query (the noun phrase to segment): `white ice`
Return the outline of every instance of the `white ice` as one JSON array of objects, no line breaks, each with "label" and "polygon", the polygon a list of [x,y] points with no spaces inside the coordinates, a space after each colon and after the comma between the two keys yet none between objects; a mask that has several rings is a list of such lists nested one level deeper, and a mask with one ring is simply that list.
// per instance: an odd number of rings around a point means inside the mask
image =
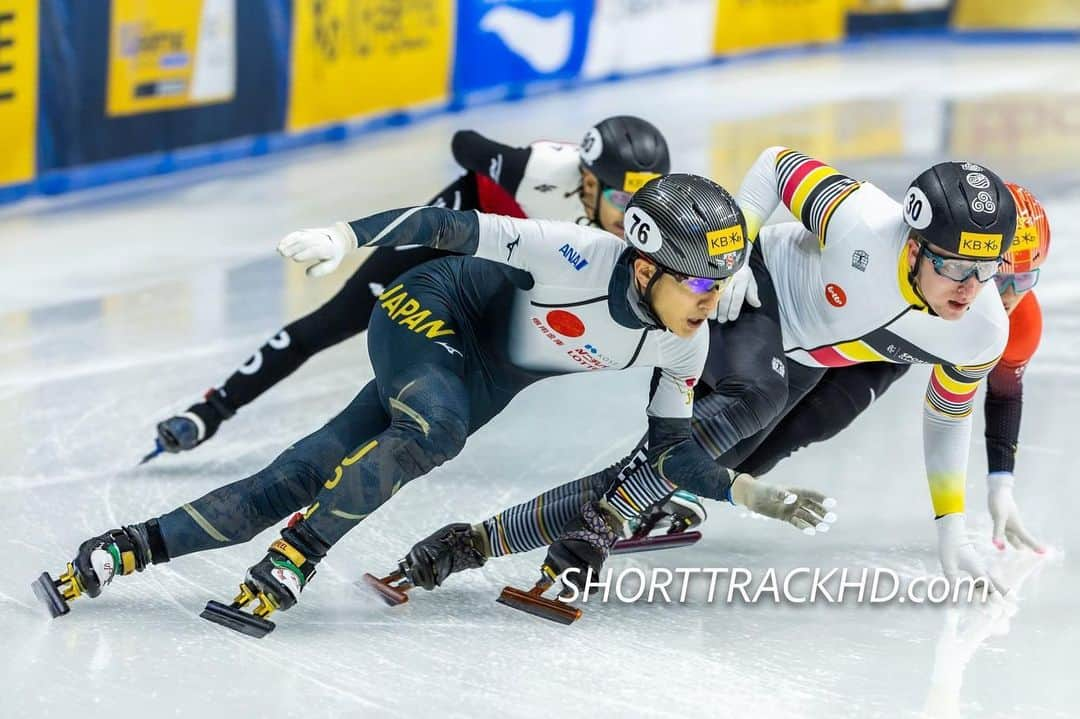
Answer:
[{"label": "white ice", "polygon": [[[347,142],[0,209],[0,514],[3,717],[239,717],[567,715],[821,717],[1072,717],[1080,700],[1076,666],[1077,626],[1078,479],[1071,458],[1080,393],[1079,336],[1080,214],[1080,49],[1070,45],[952,45],[896,42],[846,51],[749,61],[473,110]],[[117,581],[100,599],[76,601],[70,615],[50,622],[28,588],[43,569],[57,575],[83,538],[156,515],[260,468],[339,409],[371,375],[362,337],[327,352],[232,420],[202,449],[133,468],[152,443],[153,425],[222,380],[278,327],[323,302],[346,275],[310,282],[272,253],[284,232],[423,201],[456,174],[447,145],[453,129],[471,127],[515,144],[539,138],[575,139],[599,117],[623,112],[644,115],[668,133],[677,169],[709,173],[728,183],[768,144],[799,146],[897,194],[917,171],[958,148],[1032,188],[1050,210],[1056,244],[1037,292],[1045,314],[1044,340],[1027,376],[1016,494],[1029,528],[1054,548],[1050,557],[992,549],[986,508],[981,408],[977,413],[968,484],[968,520],[979,550],[1020,594],[1013,613],[977,608],[709,604],[697,586],[686,604],[589,604],[583,621],[566,628],[513,611],[492,601],[505,584],[527,586],[536,576],[541,553],[496,560],[394,610],[355,587],[362,572],[388,570],[413,542],[450,520],[474,520],[618,458],[641,433],[647,373],[581,375],[535,385],[475,437],[461,456],[407,488],[333,549],[298,608],[278,616],[278,630],[262,641],[243,637],[197,618],[207,599],[230,600],[246,568],[263,554],[272,530],[246,545],[184,558]],[[712,503],[703,541],[691,549],[611,560],[611,567],[890,568],[908,577],[937,572],[936,543],[919,444],[924,369],[916,369],[836,441],[801,452],[770,475],[773,480],[821,488],[840,499],[834,531],[815,537]]]}]

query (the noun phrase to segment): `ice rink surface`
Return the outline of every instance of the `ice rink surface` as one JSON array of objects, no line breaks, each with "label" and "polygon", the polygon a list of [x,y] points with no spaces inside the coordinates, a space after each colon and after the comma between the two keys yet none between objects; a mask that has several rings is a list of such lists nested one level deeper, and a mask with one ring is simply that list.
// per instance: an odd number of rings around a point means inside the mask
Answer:
[{"label": "ice rink surface", "polygon": [[[2,717],[137,717],[522,716],[533,715],[829,717],[1075,717],[1080,695],[1076,664],[1080,500],[1072,457],[1080,402],[1080,247],[1080,46],[1061,44],[948,45],[896,42],[803,56],[754,60],[473,110],[351,141],[0,209],[0,538],[5,566],[0,578]],[[758,151],[774,143],[796,147],[899,195],[918,171],[943,158],[979,161],[1033,190],[1049,210],[1055,241],[1037,293],[1045,314],[1043,343],[1027,373],[1016,493],[1029,529],[1055,549],[1049,558],[993,550],[986,506],[980,397],[968,480],[968,515],[979,548],[1020,595],[1013,612],[971,607],[711,604],[697,584],[686,603],[590,604],[583,621],[565,628],[498,606],[493,600],[504,584],[529,585],[543,554],[496,560],[392,611],[355,585],[362,572],[388,570],[413,542],[450,520],[474,520],[615,460],[642,432],[647,371],[577,376],[536,384],[472,439],[462,455],[406,488],[335,547],[296,609],[277,615],[278,631],[259,642],[197,618],[207,599],[230,600],[247,567],[262,556],[272,530],[247,545],[186,557],[118,581],[98,600],[75,602],[71,615],[49,622],[28,588],[42,570],[58,573],[85,537],[156,515],[257,469],[341,409],[371,375],[363,336],[327,352],[226,424],[211,442],[192,453],[133,467],[152,444],[155,424],[221,381],[278,327],[323,302],[347,274],[311,282],[272,253],[284,232],[424,201],[456,175],[448,145],[453,130],[468,127],[519,145],[540,138],[576,140],[595,120],[618,113],[639,113],[668,135],[676,169],[710,174],[733,189]],[[937,572],[936,536],[922,467],[920,416],[926,368],[916,368],[840,438],[783,462],[769,479],[825,489],[840,500],[834,531],[815,537],[712,503],[703,541],[689,549],[611,560],[610,567],[890,568],[907,578]]]}]

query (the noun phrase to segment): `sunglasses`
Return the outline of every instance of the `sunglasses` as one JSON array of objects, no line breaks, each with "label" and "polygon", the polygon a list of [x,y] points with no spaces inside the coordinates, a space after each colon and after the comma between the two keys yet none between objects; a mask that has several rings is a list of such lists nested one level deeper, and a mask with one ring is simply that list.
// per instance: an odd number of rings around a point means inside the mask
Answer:
[{"label": "sunglasses", "polygon": [[919,253],[930,261],[936,274],[956,282],[963,282],[974,275],[980,283],[985,283],[996,275],[1000,263],[1000,259],[984,260],[973,260],[945,257],[937,254],[930,250],[926,244],[921,244]]},{"label": "sunglasses", "polygon": [[615,188],[608,188],[603,190],[602,197],[620,211],[625,212],[632,196],[632,193],[614,189]]},{"label": "sunglasses", "polygon": [[1004,294],[1011,285],[1016,294],[1021,294],[1030,290],[1037,284],[1039,276],[1039,268],[1031,271],[1008,274],[998,274],[994,276],[995,283],[1000,294]]},{"label": "sunglasses", "polygon": [[659,268],[665,273],[673,277],[675,280],[695,294],[706,294],[715,290],[721,290],[727,285],[731,278],[717,279],[690,276],[664,268]]}]

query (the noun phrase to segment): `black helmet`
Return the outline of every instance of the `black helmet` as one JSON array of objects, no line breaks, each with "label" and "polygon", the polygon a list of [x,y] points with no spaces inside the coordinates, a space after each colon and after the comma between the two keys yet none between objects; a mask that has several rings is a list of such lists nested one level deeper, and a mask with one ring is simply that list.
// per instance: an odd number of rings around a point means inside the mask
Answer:
[{"label": "black helmet", "polygon": [[688,276],[716,279],[728,278],[741,268],[748,255],[747,230],[744,216],[733,197],[720,186],[707,178],[688,174],[672,174],[651,180],[633,195],[627,208],[624,223],[626,241],[661,267]]},{"label": "black helmet", "polygon": [[1007,251],[1015,233],[1016,219],[1015,203],[1006,185],[995,173],[978,165],[965,162],[947,162],[937,164],[920,174],[911,184],[905,197],[903,209],[905,221],[923,240],[962,257],[979,260],[998,259]]},{"label": "black helmet", "polygon": [[653,177],[670,172],[670,158],[667,143],[660,131],[650,123],[634,116],[617,116],[603,120],[587,132],[580,145],[581,165],[594,174],[604,186],[632,193]]}]

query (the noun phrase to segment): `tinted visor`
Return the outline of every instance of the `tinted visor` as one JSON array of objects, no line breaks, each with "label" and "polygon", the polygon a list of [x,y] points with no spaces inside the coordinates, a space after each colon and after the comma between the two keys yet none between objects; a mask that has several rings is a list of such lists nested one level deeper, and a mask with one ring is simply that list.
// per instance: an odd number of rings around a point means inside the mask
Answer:
[{"label": "tinted visor", "polygon": [[938,275],[957,282],[963,282],[974,275],[980,283],[985,283],[995,276],[998,270],[1000,259],[974,260],[946,257],[934,253],[924,242],[920,247],[920,253],[930,261],[934,270]]},{"label": "tinted visor", "polygon": [[1011,285],[1015,292],[1019,294],[1029,291],[1037,284],[1039,276],[1039,268],[1032,271],[1008,274],[995,274],[994,279],[1000,294],[1004,294]]}]

